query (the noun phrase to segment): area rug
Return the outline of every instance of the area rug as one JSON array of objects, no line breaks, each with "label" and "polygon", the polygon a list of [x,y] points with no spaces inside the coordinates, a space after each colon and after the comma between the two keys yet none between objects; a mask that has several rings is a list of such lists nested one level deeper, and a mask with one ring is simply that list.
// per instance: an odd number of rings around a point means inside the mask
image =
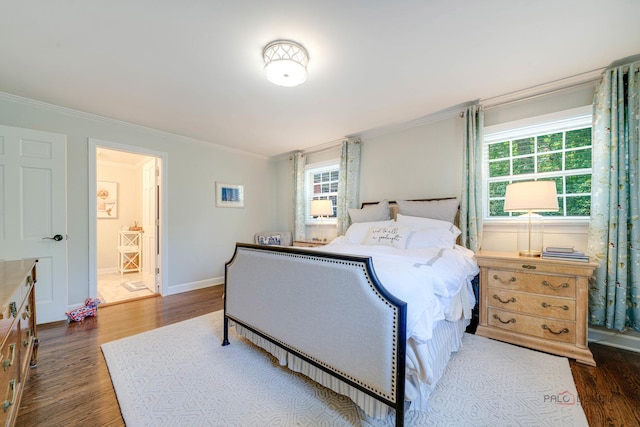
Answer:
[{"label": "area rug", "polygon": [[[370,419],[349,400],[279,365],[270,355],[236,335],[230,329],[230,346],[221,347],[223,313],[220,311],[101,345],[112,380],[123,417],[127,426],[204,426],[208,425],[241,426],[391,426],[394,422],[393,413],[385,420]],[[586,418],[579,402],[567,359],[549,355],[465,333],[462,348],[453,357],[430,399],[430,412],[406,411],[405,426],[510,426],[515,425],[556,426],[588,426]]]},{"label": "area rug", "polygon": [[141,281],[128,281],[130,282],[125,282],[121,283],[121,285],[131,292],[147,289],[143,282]]}]

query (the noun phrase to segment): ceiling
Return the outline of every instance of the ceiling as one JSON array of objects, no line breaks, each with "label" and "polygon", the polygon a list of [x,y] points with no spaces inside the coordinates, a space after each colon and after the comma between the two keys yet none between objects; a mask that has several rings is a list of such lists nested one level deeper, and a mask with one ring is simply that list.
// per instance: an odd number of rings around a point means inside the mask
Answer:
[{"label": "ceiling", "polygon": [[[604,67],[610,62],[640,53],[640,0],[403,0],[250,1],[196,0],[30,0],[18,1],[2,0],[0,19],[0,92],[11,94],[268,156],[321,145],[372,129],[411,121],[465,102],[497,96]],[[303,45],[309,52],[308,80],[302,85],[290,88],[274,86],[263,77],[262,47],[276,39],[291,39]]]}]

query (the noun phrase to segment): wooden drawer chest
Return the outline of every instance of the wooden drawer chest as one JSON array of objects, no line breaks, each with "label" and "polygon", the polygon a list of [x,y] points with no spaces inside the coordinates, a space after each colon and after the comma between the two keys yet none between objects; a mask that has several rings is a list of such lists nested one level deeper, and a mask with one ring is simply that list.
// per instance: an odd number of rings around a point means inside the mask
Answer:
[{"label": "wooden drawer chest", "polygon": [[479,325],[475,334],[575,359],[582,363],[595,366],[595,362],[587,344],[588,281],[597,267],[597,263],[589,263],[521,257],[514,253],[478,252],[476,258],[481,270],[480,277],[480,310]]},{"label": "wooden drawer chest", "polygon": [[35,366],[37,359],[37,344],[34,285],[36,280],[36,259],[26,259],[13,261],[0,261],[0,362],[3,366],[0,370],[0,398],[3,403],[3,409],[0,413],[0,425],[9,426],[14,425],[20,405],[20,401],[30,366]]}]

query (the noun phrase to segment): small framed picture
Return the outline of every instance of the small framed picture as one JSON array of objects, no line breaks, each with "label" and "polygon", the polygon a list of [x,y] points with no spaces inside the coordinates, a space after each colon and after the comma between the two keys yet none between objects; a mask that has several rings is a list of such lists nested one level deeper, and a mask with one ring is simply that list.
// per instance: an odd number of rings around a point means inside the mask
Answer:
[{"label": "small framed picture", "polygon": [[216,182],[216,207],[223,207],[244,208],[244,192],[243,185],[236,185]]},{"label": "small framed picture", "polygon": [[106,218],[113,219],[118,217],[118,188],[117,183],[113,182],[97,181],[97,218]]}]

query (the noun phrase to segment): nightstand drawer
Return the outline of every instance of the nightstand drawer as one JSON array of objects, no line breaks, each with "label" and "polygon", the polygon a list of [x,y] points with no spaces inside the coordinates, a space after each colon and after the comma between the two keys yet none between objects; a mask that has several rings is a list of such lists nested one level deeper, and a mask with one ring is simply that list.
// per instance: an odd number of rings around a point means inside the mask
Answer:
[{"label": "nightstand drawer", "polygon": [[547,295],[522,293],[510,291],[498,288],[488,288],[488,306],[522,313],[567,320],[576,320],[575,299],[555,298]]},{"label": "nightstand drawer", "polygon": [[575,342],[576,338],[575,331],[575,323],[573,322],[542,318],[506,311],[500,310],[493,308],[488,308],[488,322],[489,326],[529,335],[550,340],[570,343]]},{"label": "nightstand drawer", "polygon": [[488,269],[488,286],[493,287],[542,294],[565,297],[576,297],[576,282],[574,277],[548,275],[527,273],[505,270],[500,270]]}]

